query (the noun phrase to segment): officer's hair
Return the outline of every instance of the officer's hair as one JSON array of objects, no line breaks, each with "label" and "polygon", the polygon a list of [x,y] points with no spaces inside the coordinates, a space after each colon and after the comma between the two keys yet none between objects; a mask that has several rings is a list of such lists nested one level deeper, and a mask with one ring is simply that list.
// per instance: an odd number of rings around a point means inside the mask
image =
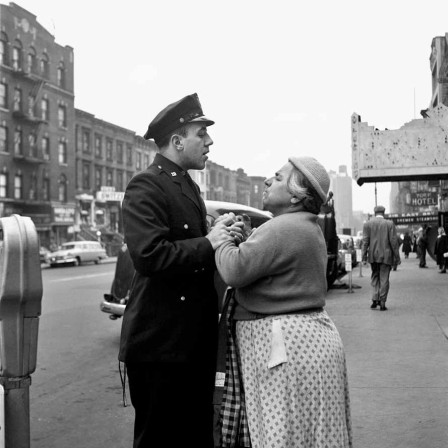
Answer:
[{"label": "officer's hair", "polygon": [[160,139],[155,141],[156,145],[161,149],[162,149],[168,146],[170,142],[171,137],[174,135],[179,135],[183,137],[187,137],[188,133],[188,131],[189,126],[185,125],[171,132],[165,136],[160,138]]},{"label": "officer's hair", "polygon": [[307,178],[297,169],[294,166],[287,182],[287,187],[290,193],[300,201],[304,207],[305,211],[315,214],[319,214],[323,201]]}]

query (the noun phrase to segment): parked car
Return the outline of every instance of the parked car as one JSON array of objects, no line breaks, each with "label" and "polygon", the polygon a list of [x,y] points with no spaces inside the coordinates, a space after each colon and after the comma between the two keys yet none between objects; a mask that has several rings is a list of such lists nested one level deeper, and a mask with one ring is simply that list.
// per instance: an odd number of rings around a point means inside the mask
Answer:
[{"label": "parked car", "polygon": [[40,263],[47,263],[47,259],[50,252],[46,247],[40,245],[39,250]]},{"label": "parked car", "polygon": [[[105,293],[100,305],[101,311],[109,314],[111,319],[116,319],[122,316],[129,297],[129,293],[134,270],[132,262],[125,243],[118,254],[114,278],[112,284],[110,293]],[[273,217],[270,213],[251,207],[239,204],[226,202],[206,200],[205,203],[207,211],[207,223],[209,227],[213,226],[215,220],[219,216],[225,213],[233,212],[236,215],[248,215],[251,221],[252,228],[257,227]],[[220,277],[216,272],[215,279],[215,286],[219,296],[223,298],[226,286]]]},{"label": "parked car", "polygon": [[356,245],[354,239],[351,235],[338,234],[338,238],[340,243],[339,252],[341,255],[343,263],[345,264],[345,254],[351,254],[352,262],[352,269],[358,265],[358,262],[356,258]]},{"label": "parked car", "polygon": [[[114,278],[111,287],[110,293],[105,293],[100,303],[100,310],[108,314],[111,319],[115,320],[123,315],[129,296],[130,288],[134,271],[133,265],[125,243],[118,254]],[[338,251],[338,241],[336,233],[334,217],[329,217],[322,214],[318,216],[318,221],[323,231],[327,244],[328,259],[327,270],[327,283],[329,288],[335,280],[346,274],[344,264],[341,260],[341,255]],[[208,225],[212,226],[216,218],[220,215],[225,213],[232,212],[236,215],[241,215],[245,214],[250,217],[252,228],[258,227],[272,217],[270,213],[251,207],[234,203],[206,200],[207,216]],[[215,285],[219,297],[223,298],[226,286],[217,272],[215,278]]]},{"label": "parked car", "polygon": [[93,262],[97,264],[107,257],[106,251],[99,242],[91,241],[75,241],[62,244],[56,251],[52,252],[47,255],[47,263],[52,267],[69,264],[76,266],[86,262]]}]

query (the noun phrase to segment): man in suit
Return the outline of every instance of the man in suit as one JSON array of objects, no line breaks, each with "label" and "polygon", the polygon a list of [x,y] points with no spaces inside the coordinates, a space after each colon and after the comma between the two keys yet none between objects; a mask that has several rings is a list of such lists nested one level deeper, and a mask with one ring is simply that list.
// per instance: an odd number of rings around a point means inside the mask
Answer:
[{"label": "man in suit", "polygon": [[371,308],[376,309],[379,305],[381,311],[387,310],[386,304],[389,288],[389,279],[391,268],[401,263],[399,252],[399,246],[397,234],[395,226],[393,222],[384,218],[385,208],[377,205],[374,209],[375,216],[365,223],[363,229],[362,259],[369,262],[371,267],[372,303]]},{"label": "man in suit", "polygon": [[158,447],[175,448],[190,446],[201,448],[213,448],[213,396],[217,342],[218,300],[214,286],[214,249],[227,240],[240,237],[242,223],[235,223],[231,217],[222,219],[207,233],[206,210],[198,187],[187,173],[189,169],[204,170],[211,141],[207,127],[215,123],[204,116],[197,94],[187,96],[163,109],[150,124],[144,138],[154,139],[160,151],[147,169],[133,177],[126,189],[123,205],[123,218],[125,238],[135,270],[129,299],[123,319],[119,355],[119,360],[125,363],[128,376],[132,404],[135,409],[134,448]]}]

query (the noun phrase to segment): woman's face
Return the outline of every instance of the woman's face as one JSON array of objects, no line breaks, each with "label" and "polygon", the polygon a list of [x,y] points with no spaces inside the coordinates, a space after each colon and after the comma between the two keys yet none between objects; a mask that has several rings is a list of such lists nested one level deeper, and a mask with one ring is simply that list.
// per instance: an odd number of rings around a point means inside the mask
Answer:
[{"label": "woman's face", "polygon": [[263,208],[266,210],[271,212],[275,216],[286,213],[291,204],[292,195],[287,188],[287,182],[293,168],[292,164],[288,162],[280,170],[276,172],[274,176],[265,180],[265,188],[263,194]]}]

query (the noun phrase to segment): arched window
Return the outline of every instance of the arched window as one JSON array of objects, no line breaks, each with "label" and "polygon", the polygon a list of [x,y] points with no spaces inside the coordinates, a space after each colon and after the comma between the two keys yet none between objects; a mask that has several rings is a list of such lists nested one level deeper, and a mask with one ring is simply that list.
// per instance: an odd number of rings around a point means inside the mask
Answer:
[{"label": "arched window", "polygon": [[18,71],[22,69],[23,68],[22,55],[22,46],[21,42],[17,39],[14,41],[14,45],[12,51],[12,65],[14,70]]},{"label": "arched window", "polygon": [[41,58],[40,63],[40,71],[42,76],[46,78],[50,77],[49,76],[49,58],[47,54],[45,53],[44,53]]},{"label": "arched window", "polygon": [[0,64],[3,65],[9,65],[8,43],[8,38],[7,36],[4,32],[0,32]]},{"label": "arched window", "polygon": [[63,174],[62,173],[59,179],[58,194],[58,198],[60,202],[67,202],[67,179],[65,175]]},{"label": "arched window", "polygon": [[22,130],[19,126],[15,129],[14,136],[14,154],[17,155],[23,155],[22,135]]},{"label": "arched window", "polygon": [[27,55],[27,71],[30,73],[36,73],[37,69],[36,50],[32,47],[31,46]]},{"label": "arched window", "polygon": [[58,66],[57,71],[57,85],[62,88],[65,88],[65,70],[64,63],[61,61]]},{"label": "arched window", "polygon": [[58,158],[59,164],[67,164],[67,145],[65,141],[59,141],[58,146]]},{"label": "arched window", "polygon": [[28,137],[29,145],[29,156],[32,157],[37,158],[37,141],[36,134],[32,132],[33,133],[30,133]]}]

